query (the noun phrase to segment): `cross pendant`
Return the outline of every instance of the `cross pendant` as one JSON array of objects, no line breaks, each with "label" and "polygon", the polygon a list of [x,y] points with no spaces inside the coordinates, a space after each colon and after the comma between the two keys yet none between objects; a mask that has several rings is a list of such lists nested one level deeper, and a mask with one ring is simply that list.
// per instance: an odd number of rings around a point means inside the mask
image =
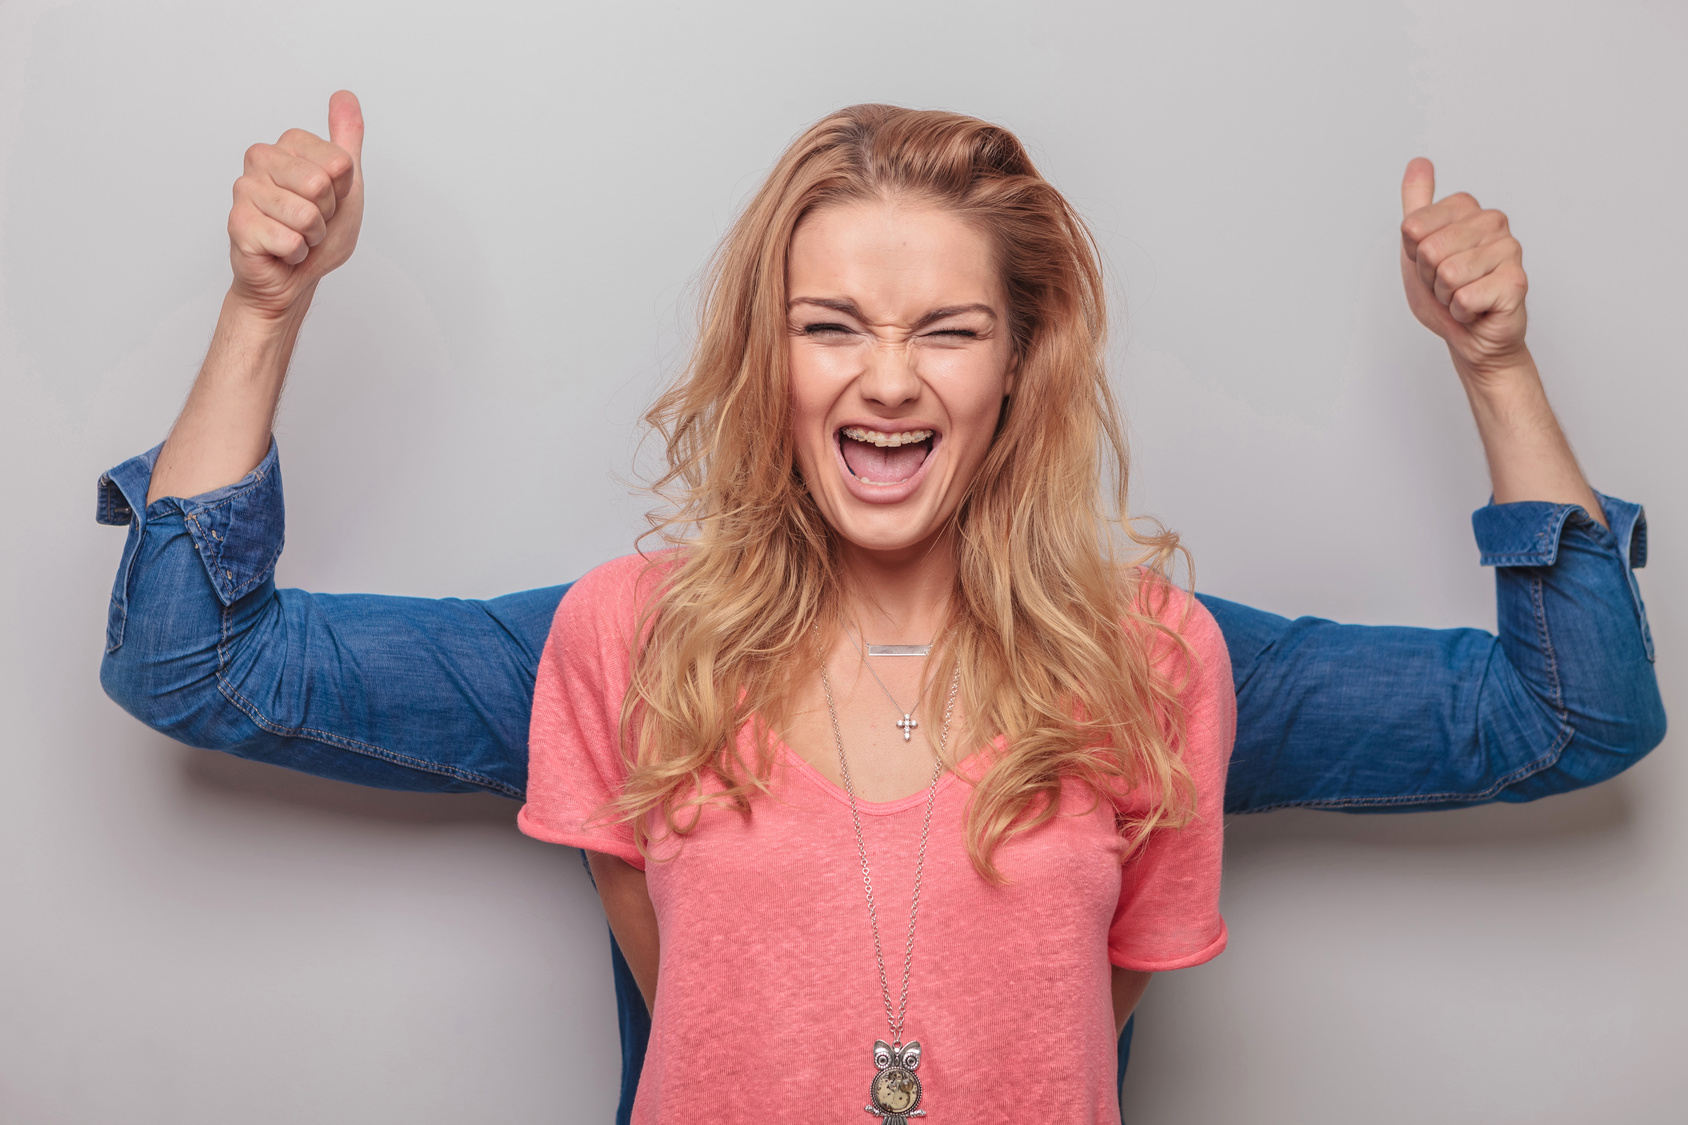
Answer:
[{"label": "cross pendant", "polygon": [[918,721],[913,718],[911,714],[904,714],[902,718],[894,724],[901,729],[905,742],[911,741],[912,730],[919,726]]}]

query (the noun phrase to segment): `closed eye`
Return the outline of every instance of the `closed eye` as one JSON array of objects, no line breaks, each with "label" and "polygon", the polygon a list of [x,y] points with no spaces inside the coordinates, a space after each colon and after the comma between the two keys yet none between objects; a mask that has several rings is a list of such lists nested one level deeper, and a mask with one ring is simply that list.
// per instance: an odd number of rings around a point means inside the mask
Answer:
[{"label": "closed eye", "polygon": [[940,330],[929,333],[929,335],[972,339],[977,339],[979,334],[976,330],[955,328]]},{"label": "closed eye", "polygon": [[829,322],[806,325],[802,330],[806,335],[815,336],[843,333],[847,333],[851,331],[848,326],[842,324]]}]

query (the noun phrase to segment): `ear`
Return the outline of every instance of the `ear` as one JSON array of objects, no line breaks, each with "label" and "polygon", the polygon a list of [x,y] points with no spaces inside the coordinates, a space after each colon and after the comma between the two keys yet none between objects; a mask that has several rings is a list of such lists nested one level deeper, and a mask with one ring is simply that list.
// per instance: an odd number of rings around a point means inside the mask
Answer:
[{"label": "ear", "polygon": [[875,1040],[873,1051],[876,1070],[884,1070],[893,1064],[893,1052],[891,1046],[882,1040]]},{"label": "ear", "polygon": [[902,1048],[900,1061],[901,1065],[912,1071],[918,1068],[921,1055],[921,1048],[918,1041],[913,1041]]}]

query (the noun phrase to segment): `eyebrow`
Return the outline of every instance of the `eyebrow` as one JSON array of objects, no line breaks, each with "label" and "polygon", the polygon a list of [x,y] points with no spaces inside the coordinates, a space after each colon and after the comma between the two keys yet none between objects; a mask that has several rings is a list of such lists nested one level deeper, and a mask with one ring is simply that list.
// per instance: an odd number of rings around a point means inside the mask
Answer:
[{"label": "eyebrow", "polygon": [[[949,317],[970,312],[983,313],[995,321],[997,317],[994,309],[982,302],[936,308],[922,316],[913,326],[911,330],[916,331]],[[788,310],[798,305],[813,305],[843,313],[863,322],[868,320],[852,300],[811,297],[797,297],[788,301]]]}]

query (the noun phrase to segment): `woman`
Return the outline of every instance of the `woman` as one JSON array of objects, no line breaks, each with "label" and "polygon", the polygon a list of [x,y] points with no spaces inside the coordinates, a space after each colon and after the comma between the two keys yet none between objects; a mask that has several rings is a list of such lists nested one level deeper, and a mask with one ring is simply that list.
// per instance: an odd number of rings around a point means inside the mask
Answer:
[{"label": "woman", "polygon": [[[611,923],[655,1020],[635,1120],[856,1120],[863,1107],[896,1123],[915,1113],[972,1122],[1019,1109],[1054,1121],[1117,1121],[1114,1042],[1153,971],[1201,963],[1224,948],[1218,900],[1223,780],[1236,717],[1226,648],[1209,614],[1160,575],[1174,537],[1139,538],[1151,565],[1137,571],[1114,558],[1109,516],[1123,516],[1126,460],[1104,368],[1104,296],[1088,231],[1005,129],[953,114],[862,105],[827,117],[794,142],[722,246],[690,372],[650,416],[668,439],[671,553],[610,563],[583,578],[560,607],[536,687],[525,832],[586,849]],[[874,655],[878,645],[930,655]]]}]

